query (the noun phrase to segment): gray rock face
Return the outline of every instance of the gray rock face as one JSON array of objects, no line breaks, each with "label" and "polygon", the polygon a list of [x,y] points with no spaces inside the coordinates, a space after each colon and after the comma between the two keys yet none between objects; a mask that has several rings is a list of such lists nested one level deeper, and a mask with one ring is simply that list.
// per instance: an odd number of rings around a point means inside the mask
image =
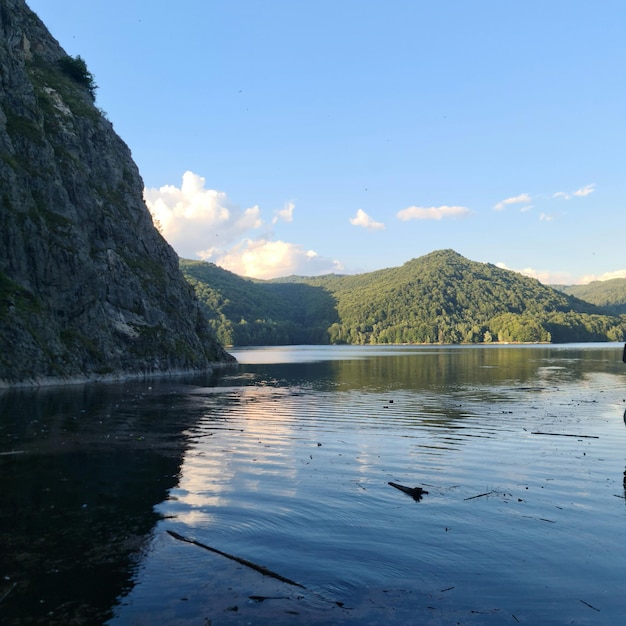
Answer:
[{"label": "gray rock face", "polygon": [[149,374],[207,369],[213,362],[233,360],[214,339],[191,290],[179,271],[177,256],[154,227],[143,199],[143,184],[129,150],[95,105],[89,78],[65,52],[23,0],[0,0],[0,385],[35,384],[57,380]]}]

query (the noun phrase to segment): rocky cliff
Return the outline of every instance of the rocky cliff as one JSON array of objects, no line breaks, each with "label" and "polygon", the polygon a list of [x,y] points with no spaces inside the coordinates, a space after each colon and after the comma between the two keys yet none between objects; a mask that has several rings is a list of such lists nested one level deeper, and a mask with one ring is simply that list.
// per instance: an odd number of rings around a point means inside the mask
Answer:
[{"label": "rocky cliff", "polygon": [[24,384],[207,369],[212,362],[231,360],[211,334],[191,290],[179,271],[177,256],[154,227],[143,200],[143,184],[129,150],[94,104],[94,82],[82,59],[69,57],[23,0],[0,0],[0,385]]}]

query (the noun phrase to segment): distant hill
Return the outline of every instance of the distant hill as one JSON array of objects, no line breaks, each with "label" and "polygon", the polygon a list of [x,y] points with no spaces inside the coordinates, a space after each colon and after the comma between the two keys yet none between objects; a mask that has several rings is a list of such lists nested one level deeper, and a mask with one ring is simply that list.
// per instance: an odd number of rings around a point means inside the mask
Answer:
[{"label": "distant hill", "polygon": [[554,288],[571,295],[586,301],[602,307],[609,312],[615,315],[626,314],[626,278],[617,278],[612,280],[600,281],[596,281],[583,285],[555,285]]},{"label": "distant hill", "polygon": [[470,261],[452,250],[440,250],[410,261],[401,266],[358,275],[293,276],[266,281],[243,278],[209,263],[181,260],[181,269],[196,291],[204,310],[220,341],[228,345],[270,345],[302,343],[458,343],[525,342],[622,341],[626,335],[626,318],[613,315],[606,309],[509,270],[500,269],[493,265]]}]

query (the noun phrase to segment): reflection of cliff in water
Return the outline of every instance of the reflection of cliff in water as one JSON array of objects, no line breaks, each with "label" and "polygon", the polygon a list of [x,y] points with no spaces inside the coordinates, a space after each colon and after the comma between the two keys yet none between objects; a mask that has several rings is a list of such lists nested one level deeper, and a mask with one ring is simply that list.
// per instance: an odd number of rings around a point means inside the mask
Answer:
[{"label": "reflection of cliff in water", "polygon": [[0,394],[0,575],[0,612],[3,624],[47,624],[102,623],[109,615],[117,597],[131,586],[133,568],[158,518],[154,508],[176,484],[184,450],[183,432],[197,416],[179,386],[161,382],[104,386],[99,385],[32,392],[16,392]]}]

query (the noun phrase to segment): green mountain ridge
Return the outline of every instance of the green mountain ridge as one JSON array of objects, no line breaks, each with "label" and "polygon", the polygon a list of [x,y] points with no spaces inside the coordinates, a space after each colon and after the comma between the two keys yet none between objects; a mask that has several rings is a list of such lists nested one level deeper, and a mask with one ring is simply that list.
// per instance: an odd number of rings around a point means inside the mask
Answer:
[{"label": "green mountain ridge", "polygon": [[553,285],[554,288],[571,295],[604,308],[608,312],[614,315],[619,315],[626,314],[626,278],[617,278],[604,281],[595,281],[582,285]]},{"label": "green mountain ridge", "polygon": [[626,316],[615,315],[613,311],[512,271],[469,260],[452,250],[439,250],[411,260],[400,266],[357,275],[291,276],[267,281],[244,278],[209,263],[186,260],[180,260],[182,272],[195,289],[204,311],[220,342],[228,345],[262,345],[347,343],[354,344],[538,342],[602,341],[622,341],[626,335]]}]

